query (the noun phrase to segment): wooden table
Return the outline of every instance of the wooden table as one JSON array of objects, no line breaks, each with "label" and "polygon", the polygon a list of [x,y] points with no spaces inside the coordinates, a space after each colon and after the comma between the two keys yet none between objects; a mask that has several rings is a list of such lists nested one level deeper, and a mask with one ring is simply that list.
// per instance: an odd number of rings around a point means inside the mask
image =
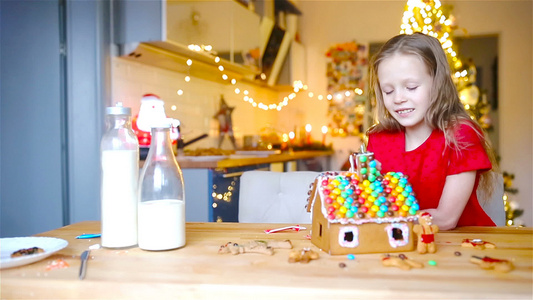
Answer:
[{"label": "wooden table", "polygon": [[[77,240],[76,236],[83,233],[95,233],[100,231],[100,222],[82,222],[37,235],[62,238],[69,242],[68,247],[41,261],[25,266],[1,270],[1,298],[130,298],[156,299],[167,298],[193,298],[208,299],[233,298],[260,299],[422,299],[435,298],[458,299],[532,299],[532,228],[499,228],[467,227],[440,233],[436,237],[438,253],[421,255],[416,252],[404,253],[410,258],[424,263],[424,268],[405,271],[398,268],[382,266],[380,254],[357,255],[354,261],[344,256],[331,256],[321,251],[319,259],[306,264],[288,262],[289,249],[278,249],[273,256],[252,253],[236,255],[217,253],[220,246],[228,242],[244,243],[251,240],[290,239],[297,250],[308,246],[318,251],[305,237],[310,231],[286,231],[267,235],[262,230],[280,227],[284,224],[196,223],[187,223],[187,244],[184,248],[170,251],[148,252],[135,247],[127,249],[92,249],[85,280],[78,280],[80,254],[90,246],[99,243],[99,239]],[[516,269],[506,274],[482,269],[468,261],[472,255],[509,259],[513,261]],[[482,250],[461,247],[461,241],[465,238],[477,238],[494,243],[497,248]],[[68,268],[46,271],[46,265],[60,258],[69,264]],[[437,261],[436,267],[428,265],[429,260]],[[456,251],[462,252],[460,256],[454,255]]]}]

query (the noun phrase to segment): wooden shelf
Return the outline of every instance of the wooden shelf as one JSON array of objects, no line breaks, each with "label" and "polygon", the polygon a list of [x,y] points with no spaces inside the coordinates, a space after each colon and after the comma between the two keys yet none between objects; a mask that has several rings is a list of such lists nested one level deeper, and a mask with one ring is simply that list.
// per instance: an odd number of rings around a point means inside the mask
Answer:
[{"label": "wooden shelf", "polygon": [[[224,59],[220,59],[219,63],[215,63],[215,56],[209,54],[193,51],[182,45],[168,41],[152,41],[154,42],[140,43],[131,53],[121,56],[126,59],[186,74],[196,77],[221,83],[230,84],[232,78],[239,80],[247,79],[249,81],[253,80],[258,72],[249,67],[230,62]],[[192,59],[193,63],[190,67],[186,64],[189,59]],[[221,74],[226,74],[230,79],[224,80]],[[224,67],[224,72],[217,69],[220,65]]]}]

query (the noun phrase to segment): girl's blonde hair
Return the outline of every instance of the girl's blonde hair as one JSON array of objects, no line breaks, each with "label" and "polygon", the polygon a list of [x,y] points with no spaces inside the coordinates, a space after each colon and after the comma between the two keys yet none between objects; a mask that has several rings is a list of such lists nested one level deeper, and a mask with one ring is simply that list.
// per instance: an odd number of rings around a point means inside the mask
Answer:
[{"label": "girl's blonde hair", "polygon": [[[497,163],[489,139],[484,135],[483,131],[476,121],[472,120],[460,101],[457,89],[452,80],[451,72],[446,55],[440,43],[436,38],[420,33],[415,33],[411,35],[399,35],[392,38],[384,44],[378,53],[372,59],[370,69],[370,83],[371,95],[375,95],[377,107],[377,123],[369,129],[368,133],[387,131],[399,132],[405,129],[390,114],[384,104],[382,93],[378,76],[379,64],[384,60],[396,54],[415,55],[425,64],[430,75],[433,79],[428,110],[425,116],[425,122],[432,128],[441,130],[444,134],[447,147],[451,147],[459,152],[466,146],[457,140],[455,133],[460,124],[467,124],[475,129],[483,143],[484,148],[492,163],[493,170],[497,171]],[[485,172],[481,176],[479,188],[490,196],[493,186],[493,178],[489,172]]]}]

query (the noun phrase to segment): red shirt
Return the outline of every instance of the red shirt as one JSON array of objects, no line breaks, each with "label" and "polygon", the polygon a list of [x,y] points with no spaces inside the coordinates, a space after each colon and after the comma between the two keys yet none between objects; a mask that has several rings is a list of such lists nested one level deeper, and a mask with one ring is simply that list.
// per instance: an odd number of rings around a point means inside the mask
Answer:
[{"label": "red shirt", "polygon": [[458,153],[449,147],[445,147],[445,138],[443,132],[439,130],[434,130],[425,142],[417,148],[411,151],[405,151],[405,135],[404,131],[395,133],[385,132],[374,133],[369,136],[368,151],[374,152],[376,160],[382,163],[382,174],[393,171],[407,175],[415,193],[421,209],[437,208],[439,203],[447,176],[475,170],[477,171],[474,188],[459,220],[457,226],[496,226],[479,204],[476,193],[480,175],[484,171],[490,170],[492,166],[478,136],[473,128],[463,123],[456,134],[458,141],[465,143],[465,148]]}]

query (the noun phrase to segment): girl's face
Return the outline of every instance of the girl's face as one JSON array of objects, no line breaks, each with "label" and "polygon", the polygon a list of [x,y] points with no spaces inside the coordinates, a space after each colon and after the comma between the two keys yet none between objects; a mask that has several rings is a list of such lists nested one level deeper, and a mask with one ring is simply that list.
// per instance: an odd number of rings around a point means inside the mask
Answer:
[{"label": "girl's face", "polygon": [[428,130],[430,126],[426,124],[424,118],[430,104],[430,96],[433,79],[422,60],[415,55],[399,54],[396,54],[383,60],[380,64],[378,70],[378,76],[379,80],[385,107],[395,120],[396,120],[408,131],[421,129]]}]

